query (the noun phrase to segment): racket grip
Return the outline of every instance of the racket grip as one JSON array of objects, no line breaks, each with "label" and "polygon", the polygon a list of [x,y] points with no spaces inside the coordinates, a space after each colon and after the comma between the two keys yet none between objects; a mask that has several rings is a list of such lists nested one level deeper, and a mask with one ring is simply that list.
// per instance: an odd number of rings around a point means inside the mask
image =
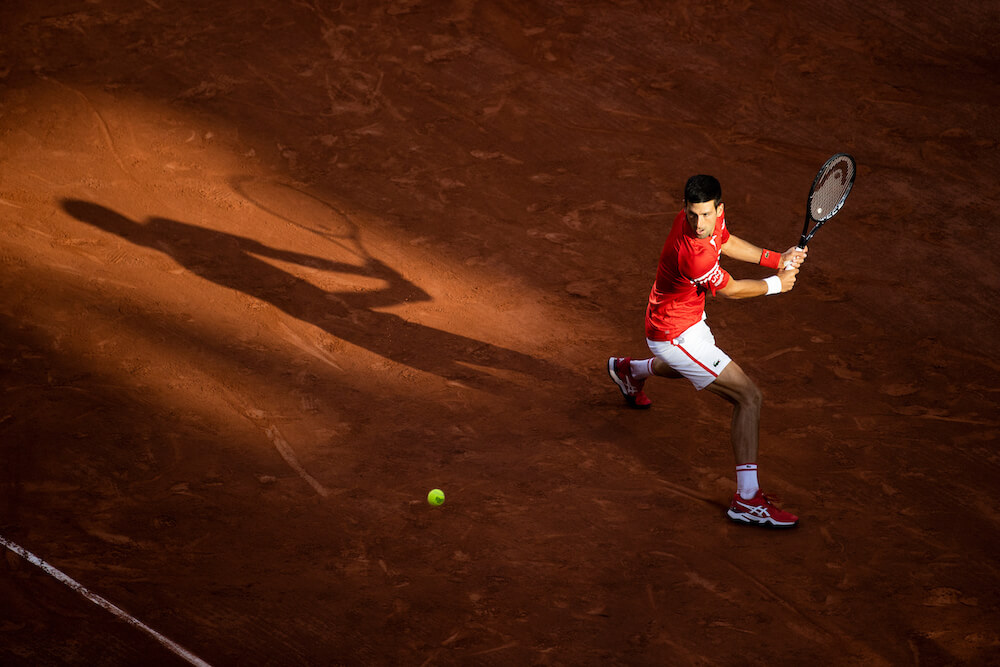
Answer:
[{"label": "racket grip", "polygon": [[[792,268],[792,263],[791,261],[787,261],[784,266],[784,270],[788,270]],[[803,250],[804,248],[800,246],[796,246],[796,250]]]}]

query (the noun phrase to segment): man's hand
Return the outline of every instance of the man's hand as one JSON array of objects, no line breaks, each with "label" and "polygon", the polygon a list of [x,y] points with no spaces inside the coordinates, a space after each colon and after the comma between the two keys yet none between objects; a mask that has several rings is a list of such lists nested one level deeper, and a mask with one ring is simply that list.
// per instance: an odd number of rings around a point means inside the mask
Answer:
[{"label": "man's hand", "polygon": [[806,258],[808,250],[808,247],[801,249],[793,246],[786,251],[781,256],[781,266],[787,269],[793,268],[798,269],[804,262]]},{"label": "man's hand", "polygon": [[796,267],[789,269],[782,269],[777,272],[777,275],[781,282],[781,294],[789,291],[793,288],[796,281],[796,276],[799,271]]}]

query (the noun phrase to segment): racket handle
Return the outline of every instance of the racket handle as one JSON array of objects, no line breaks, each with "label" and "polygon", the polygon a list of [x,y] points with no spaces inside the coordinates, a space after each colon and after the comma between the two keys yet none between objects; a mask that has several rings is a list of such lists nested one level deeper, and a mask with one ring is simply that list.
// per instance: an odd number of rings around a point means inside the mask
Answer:
[{"label": "racket handle", "polygon": [[[788,270],[792,268],[792,263],[791,261],[787,261],[784,266],[784,270]],[[800,246],[796,246],[796,250],[804,250],[804,248]]]}]

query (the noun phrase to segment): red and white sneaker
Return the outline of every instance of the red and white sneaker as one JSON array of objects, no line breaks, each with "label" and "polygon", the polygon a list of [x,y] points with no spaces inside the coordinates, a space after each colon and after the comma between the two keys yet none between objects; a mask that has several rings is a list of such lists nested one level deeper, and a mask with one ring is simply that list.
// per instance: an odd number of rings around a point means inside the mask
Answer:
[{"label": "red and white sneaker", "polygon": [[639,409],[648,409],[653,402],[643,393],[644,380],[638,380],[633,377],[631,370],[631,359],[627,357],[611,357],[608,361],[608,373],[622,393],[627,403],[632,407]]},{"label": "red and white sneaker", "polygon": [[798,517],[773,505],[774,497],[766,495],[758,490],[755,496],[748,500],[742,498],[738,493],[734,494],[730,507],[727,512],[728,518],[737,523],[756,525],[769,528],[794,528],[798,523]]}]

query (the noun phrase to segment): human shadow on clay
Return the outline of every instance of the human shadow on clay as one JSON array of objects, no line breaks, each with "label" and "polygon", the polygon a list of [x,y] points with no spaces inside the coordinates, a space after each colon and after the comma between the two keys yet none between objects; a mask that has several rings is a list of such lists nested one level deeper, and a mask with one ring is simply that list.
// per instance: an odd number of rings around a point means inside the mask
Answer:
[{"label": "human shadow on clay", "polygon": [[[273,248],[249,238],[156,216],[139,223],[98,204],[74,199],[62,200],[62,208],[75,219],[137,244],[165,253],[193,273],[212,282],[269,303],[293,317],[316,326],[337,337],[393,361],[452,380],[484,387],[501,383],[496,377],[468,365],[520,372],[542,378],[550,372],[545,363],[523,353],[403,319],[396,315],[373,310],[406,302],[429,301],[431,296],[384,263],[371,257],[358,264],[338,262],[317,256]],[[315,269],[385,281],[385,288],[368,291],[326,291],[257,257],[265,257]]]}]

